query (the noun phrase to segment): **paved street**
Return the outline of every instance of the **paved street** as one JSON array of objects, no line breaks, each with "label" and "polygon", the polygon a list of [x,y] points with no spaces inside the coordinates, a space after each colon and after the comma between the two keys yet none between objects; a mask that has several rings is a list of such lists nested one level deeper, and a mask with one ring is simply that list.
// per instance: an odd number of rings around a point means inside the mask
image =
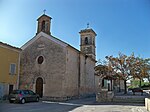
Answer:
[{"label": "paved street", "polygon": [[37,103],[37,102],[28,103],[24,104],[11,104],[7,102],[0,103],[0,112],[147,112],[144,106],[144,104],[122,104],[116,103],[118,104],[109,103],[111,104],[105,103],[105,104],[100,103],[96,103],[94,98],[85,98],[87,99],[73,100],[65,102],[57,102],[41,101]]}]

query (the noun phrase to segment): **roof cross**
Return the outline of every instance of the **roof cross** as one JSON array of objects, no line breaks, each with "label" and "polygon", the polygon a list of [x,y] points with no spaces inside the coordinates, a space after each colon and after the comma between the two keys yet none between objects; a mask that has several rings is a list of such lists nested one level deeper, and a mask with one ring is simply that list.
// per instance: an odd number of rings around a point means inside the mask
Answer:
[{"label": "roof cross", "polygon": [[87,23],[87,28],[89,28],[89,23]]},{"label": "roof cross", "polygon": [[45,16],[46,9],[43,10]]}]

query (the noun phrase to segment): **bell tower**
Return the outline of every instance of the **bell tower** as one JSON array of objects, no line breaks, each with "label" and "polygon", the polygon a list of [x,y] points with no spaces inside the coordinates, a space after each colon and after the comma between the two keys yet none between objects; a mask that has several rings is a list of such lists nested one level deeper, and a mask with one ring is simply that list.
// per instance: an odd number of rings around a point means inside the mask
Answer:
[{"label": "bell tower", "polygon": [[52,33],[50,32],[51,20],[52,18],[46,15],[44,10],[44,14],[37,19],[38,23],[37,34],[41,32],[41,31],[46,33],[50,35]]},{"label": "bell tower", "polygon": [[86,29],[82,30],[78,33],[80,33],[80,51],[88,56],[92,57],[94,60],[96,56],[95,53],[95,47],[96,49],[95,42],[95,38],[97,35],[94,31],[93,29],[89,28],[89,25]]}]

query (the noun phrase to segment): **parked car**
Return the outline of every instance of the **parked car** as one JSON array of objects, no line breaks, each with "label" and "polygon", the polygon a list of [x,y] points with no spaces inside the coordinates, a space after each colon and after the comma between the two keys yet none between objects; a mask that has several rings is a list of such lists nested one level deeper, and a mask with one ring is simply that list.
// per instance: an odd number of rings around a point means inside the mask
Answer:
[{"label": "parked car", "polygon": [[16,102],[24,104],[26,102],[30,102],[34,101],[39,102],[39,95],[30,90],[16,90],[12,91],[9,95],[9,102],[11,103]]},{"label": "parked car", "polygon": [[143,95],[143,90],[140,88],[132,88],[132,91],[135,96],[135,92],[141,92],[141,95]]}]

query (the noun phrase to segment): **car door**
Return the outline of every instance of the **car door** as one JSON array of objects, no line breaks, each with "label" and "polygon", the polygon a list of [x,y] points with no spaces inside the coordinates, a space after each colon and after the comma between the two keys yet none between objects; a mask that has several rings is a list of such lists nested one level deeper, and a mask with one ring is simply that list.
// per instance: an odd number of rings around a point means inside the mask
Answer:
[{"label": "car door", "polygon": [[27,90],[22,91],[24,92],[24,97],[27,102],[31,100],[30,99],[29,91]]},{"label": "car door", "polygon": [[30,98],[31,101],[36,101],[36,95],[33,91],[29,90]]}]

